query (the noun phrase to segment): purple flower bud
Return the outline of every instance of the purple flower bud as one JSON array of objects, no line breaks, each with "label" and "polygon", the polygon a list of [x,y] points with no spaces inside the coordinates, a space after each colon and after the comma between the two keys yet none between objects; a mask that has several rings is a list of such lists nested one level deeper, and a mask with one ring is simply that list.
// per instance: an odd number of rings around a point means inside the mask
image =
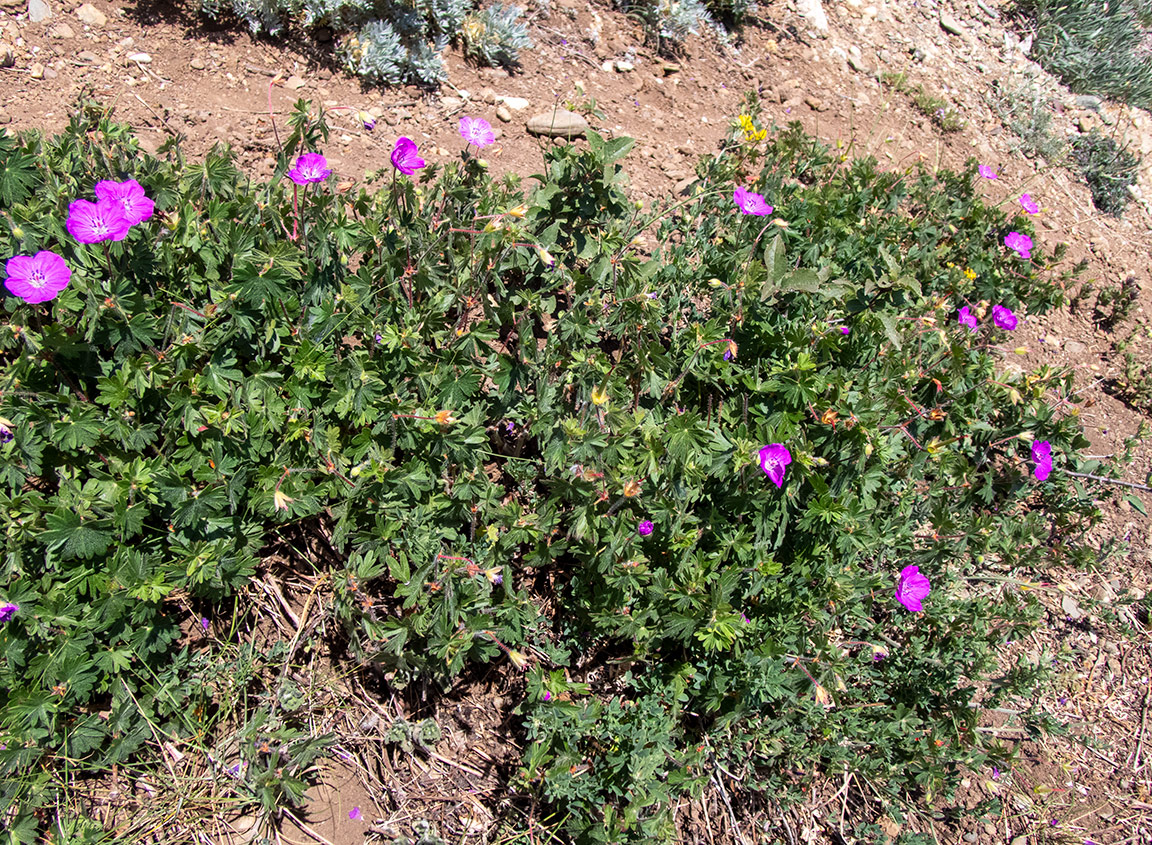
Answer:
[{"label": "purple flower bud", "polygon": [[0,606],[0,624],[6,623],[13,618],[20,608],[18,604],[14,603],[6,603]]},{"label": "purple flower bud", "polygon": [[545,691],[542,697],[545,702],[550,701],[552,697],[552,695],[549,691]]},{"label": "purple flower bud", "polygon": [[643,536],[648,536],[654,531],[654,523],[649,520],[643,520],[638,526],[638,533]]},{"label": "purple flower bud", "polygon": [[210,620],[204,616],[200,621],[200,624],[203,630],[206,632],[209,630],[210,624]]}]

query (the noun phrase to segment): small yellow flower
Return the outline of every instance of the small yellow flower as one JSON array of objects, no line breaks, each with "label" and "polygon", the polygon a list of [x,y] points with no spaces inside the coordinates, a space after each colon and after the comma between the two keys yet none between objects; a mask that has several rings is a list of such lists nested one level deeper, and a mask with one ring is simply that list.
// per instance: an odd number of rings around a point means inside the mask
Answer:
[{"label": "small yellow flower", "polygon": [[970,280],[976,280],[977,275],[974,271],[969,268],[965,268],[964,275]]},{"label": "small yellow flower", "polygon": [[528,658],[520,652],[513,650],[508,650],[507,654],[514,666],[518,669],[522,670],[526,668],[528,664]]},{"label": "small yellow flower", "polygon": [[448,425],[455,422],[457,420],[451,415],[450,411],[444,410],[440,410],[435,413],[434,418],[441,425]]},{"label": "small yellow flower", "polygon": [[591,395],[591,400],[594,405],[601,406],[607,404],[609,398],[607,390],[604,388],[593,388]]},{"label": "small yellow flower", "polygon": [[503,226],[503,221],[498,216],[489,221],[485,226],[483,231],[486,233],[492,233],[500,230]]},{"label": "small yellow flower", "polygon": [[536,246],[536,251],[540,259],[546,266],[551,267],[555,265],[556,259],[551,255],[549,251],[540,246]]},{"label": "small yellow flower", "polygon": [[623,491],[623,495],[628,498],[632,498],[638,496],[641,491],[641,482],[634,480],[630,480],[624,486]]},{"label": "small yellow flower", "polygon": [[274,509],[278,511],[289,511],[288,503],[293,502],[294,498],[287,496],[278,489],[274,491]]},{"label": "small yellow flower", "polygon": [[527,206],[523,204],[520,204],[508,210],[506,214],[517,219],[520,219],[524,218],[527,212]]}]

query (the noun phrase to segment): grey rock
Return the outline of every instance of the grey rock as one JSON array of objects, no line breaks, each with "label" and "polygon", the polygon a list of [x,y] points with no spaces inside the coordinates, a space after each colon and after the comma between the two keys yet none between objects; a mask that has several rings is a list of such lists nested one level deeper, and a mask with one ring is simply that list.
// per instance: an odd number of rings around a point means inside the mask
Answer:
[{"label": "grey rock", "polygon": [[152,59],[148,53],[140,52],[136,52],[128,55],[127,60],[131,62],[142,64],[151,63]]},{"label": "grey rock", "polygon": [[693,188],[697,184],[698,180],[694,175],[681,180],[674,185],[674,193],[678,196],[690,196]]},{"label": "grey rock", "polygon": [[482,102],[493,105],[498,103],[498,98],[492,87],[485,87],[480,92],[479,97]]},{"label": "grey rock", "polygon": [[1017,836],[1011,840],[1010,845],[1028,845],[1028,837],[1025,835]]},{"label": "grey rock", "polygon": [[201,70],[206,69],[206,63],[202,58],[198,57],[194,57],[190,62],[190,67],[194,69]]},{"label": "grey rock", "polygon": [[527,121],[527,129],[529,133],[549,137],[561,137],[568,138],[583,137],[589,128],[585,119],[578,114],[564,109],[558,109],[553,112],[548,112],[534,116]]},{"label": "grey rock", "polygon": [[462,99],[455,97],[443,97],[441,100],[441,105],[445,110],[449,111],[463,107],[464,103]]},{"label": "grey rock", "polygon": [[821,100],[813,95],[805,97],[804,102],[811,108],[816,111],[824,111],[828,106]]},{"label": "grey rock", "polygon": [[0,125],[6,125],[12,121],[11,116],[4,111],[0,110]]},{"label": "grey rock", "polygon": [[529,100],[518,97],[509,97],[505,96],[499,98],[500,102],[511,110],[514,111],[520,111],[526,109],[530,104]]},{"label": "grey rock", "polygon": [[1073,340],[1067,340],[1064,345],[1064,349],[1069,355],[1078,356],[1082,355],[1086,352],[1087,348],[1083,343]]},{"label": "grey rock", "polygon": [[1099,112],[1103,102],[1101,98],[1091,95],[1075,95],[1074,100],[1076,107],[1087,110],[1095,111]]},{"label": "grey rock", "polygon": [[286,81],[285,86],[293,90],[298,90],[304,87],[306,83],[303,79],[295,75],[290,75]]},{"label": "grey rock", "polygon": [[615,68],[617,72],[624,73],[634,70],[635,65],[631,62],[617,60],[615,63]]},{"label": "grey rock", "polygon": [[28,10],[31,21],[38,23],[48,19],[52,16],[51,10],[46,0],[29,0],[28,6]]},{"label": "grey rock", "polygon": [[70,39],[75,37],[75,31],[66,23],[62,22],[58,22],[51,25],[49,32],[50,36],[57,39]]},{"label": "grey rock", "polygon": [[496,112],[497,118],[506,123],[512,121],[512,115],[509,109],[503,105],[497,106]]},{"label": "grey rock", "polygon": [[1075,598],[1070,595],[1065,595],[1061,601],[1061,608],[1072,620],[1079,620],[1082,616],[1078,603]]},{"label": "grey rock", "polygon": [[860,73],[868,74],[870,71],[869,67],[865,64],[862,58],[858,58],[850,53],[847,60],[848,65],[854,70]]},{"label": "grey rock", "polygon": [[77,59],[88,64],[96,64],[100,62],[100,57],[94,52],[87,50],[82,50],[77,55]]},{"label": "grey rock", "polygon": [[965,35],[965,31],[962,25],[946,11],[941,11],[939,21],[941,28],[948,33],[959,36]]},{"label": "grey rock", "polygon": [[86,24],[93,26],[104,26],[107,22],[107,16],[99,9],[90,3],[85,3],[76,9],[76,17]]},{"label": "grey rock", "polygon": [[978,835],[974,832],[969,832],[964,835],[963,838],[964,841],[970,843],[976,843],[978,840]]}]

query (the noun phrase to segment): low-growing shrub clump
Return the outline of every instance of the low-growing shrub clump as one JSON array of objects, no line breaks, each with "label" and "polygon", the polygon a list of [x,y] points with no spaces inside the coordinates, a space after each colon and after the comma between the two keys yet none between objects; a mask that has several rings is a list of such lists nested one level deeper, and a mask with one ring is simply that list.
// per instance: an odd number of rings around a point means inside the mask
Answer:
[{"label": "low-growing shrub clump", "polygon": [[517,63],[520,51],[531,46],[521,8],[498,1],[480,10],[471,0],[424,0],[414,3],[391,2],[366,3],[355,0],[306,0],[300,3],[283,0],[229,0],[200,0],[203,13],[215,19],[230,13],[243,22],[252,33],[282,34],[292,23],[311,29],[326,27],[340,35],[337,52],[347,70],[377,84],[396,85],[409,83],[435,87],[447,77],[440,54],[447,45],[458,42],[466,54],[482,64],[510,67]]},{"label": "low-growing shrub clump", "polygon": [[[716,782],[793,801],[817,777],[850,771],[888,799],[929,803],[949,796],[964,772],[1008,757],[980,722],[985,711],[1012,699],[1029,731],[1045,724],[1035,692],[1046,664],[1004,659],[1003,647],[1036,626],[1042,611],[1030,587],[1049,562],[1086,559],[1078,540],[1097,515],[1087,471],[1070,372],[1014,365],[1016,326],[1062,301],[1062,281],[1024,213],[1011,216],[980,201],[974,162],[963,172],[888,171],[820,146],[795,126],[768,134],[751,104],[722,153],[701,159],[693,195],[648,211],[628,200],[622,167],[631,139],[548,146],[534,182],[491,178],[473,152],[491,141],[483,121],[462,122],[462,160],[436,173],[409,139],[397,140],[385,184],[336,193],[322,152],[327,130],[300,103],[272,182],[248,183],[224,149],[190,164],[173,144],[151,158],[96,106],[84,103],[60,137],[0,138],[0,252],[6,259],[0,407],[5,554],[0,584],[0,796],[18,842],[72,823],[84,810],[74,780],[146,763],[164,741],[202,743],[217,787],[269,815],[297,802],[326,739],[310,731],[287,677],[259,678],[258,663],[293,659],[298,640],[264,651],[246,639],[251,613],[237,598],[274,544],[305,535],[327,552],[313,562],[339,647],[398,687],[417,680],[448,683],[472,665],[501,663],[514,685],[525,756],[513,786],[562,812],[568,836],[585,841],[658,841],[672,836],[676,800]],[[395,742],[436,743],[434,726],[400,731]]]},{"label": "low-growing shrub clump", "polygon": [[1152,36],[1152,5],[1146,0],[1117,0],[1110,2],[1095,0],[1015,0],[1014,9],[1034,39],[1031,55],[1046,70],[1056,76],[1074,92],[1098,95],[1144,108],[1152,107],[1152,52],[1149,48],[1149,40]]},{"label": "low-growing shrub clump", "polygon": [[1138,161],[1134,154],[1111,138],[1094,131],[1075,139],[1072,144],[1072,158],[1090,190],[1094,204],[1098,210],[1115,217],[1121,217],[1131,198],[1129,187],[1137,183]]}]

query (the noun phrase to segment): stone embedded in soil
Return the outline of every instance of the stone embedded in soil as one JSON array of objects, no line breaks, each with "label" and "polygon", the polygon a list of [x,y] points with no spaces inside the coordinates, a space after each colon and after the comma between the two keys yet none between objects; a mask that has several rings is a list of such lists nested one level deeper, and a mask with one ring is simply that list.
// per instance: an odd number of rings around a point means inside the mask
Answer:
[{"label": "stone embedded in soil", "polygon": [[84,23],[93,26],[104,26],[107,22],[107,17],[102,11],[90,3],[84,3],[76,9],[75,13],[78,19]]},{"label": "stone embedded in soil", "polygon": [[6,125],[12,121],[12,117],[2,110],[0,110],[0,125]]},{"label": "stone embedded in soil", "polygon": [[290,75],[285,84],[286,87],[294,90],[298,90],[304,87],[306,83],[303,79],[295,75]]},{"label": "stone embedded in soil", "polygon": [[506,123],[512,121],[512,115],[509,109],[503,105],[499,105],[496,110],[496,116],[502,121]]},{"label": "stone embedded in soil", "polygon": [[30,68],[30,74],[33,79],[41,79],[44,77],[45,67],[40,63],[33,63]]},{"label": "stone embedded in soil", "polygon": [[33,23],[38,23],[48,19],[53,15],[50,8],[45,0],[29,0],[28,7],[28,11],[30,19]]},{"label": "stone embedded in soil", "polygon": [[49,35],[53,38],[61,40],[75,38],[75,33],[73,29],[64,22],[60,22],[52,25],[49,30]]},{"label": "stone embedded in soil", "polygon": [[529,100],[518,97],[505,97],[499,97],[500,102],[512,111],[520,111],[526,109],[530,104]]},{"label": "stone embedded in soil", "polygon": [[82,50],[77,55],[77,59],[87,64],[97,64],[100,60],[99,56],[93,52],[88,50]]},{"label": "stone embedded in soil", "polygon": [[959,36],[965,35],[965,31],[962,25],[953,17],[945,11],[941,11],[939,20],[941,28],[948,33]]},{"label": "stone embedded in soil", "polygon": [[12,47],[6,43],[0,42],[0,68],[5,68],[14,66],[15,62],[15,53]]},{"label": "stone embedded in soil", "polygon": [[203,59],[198,57],[194,57],[190,62],[190,67],[197,70],[201,70],[205,69],[206,65]]},{"label": "stone embedded in soil", "polygon": [[809,107],[815,111],[822,111],[827,108],[827,104],[823,101],[815,96],[810,95],[805,97],[804,101]]},{"label": "stone embedded in soil", "polygon": [[480,92],[479,97],[481,101],[487,104],[494,105],[498,103],[499,99],[494,90],[490,87],[485,87]]},{"label": "stone embedded in soil", "polygon": [[589,128],[585,119],[578,114],[564,109],[558,109],[553,112],[549,112],[537,115],[529,119],[527,123],[527,131],[532,134],[553,137],[575,138],[584,136]]},{"label": "stone embedded in soil", "polygon": [[141,64],[151,63],[152,59],[148,53],[140,52],[135,52],[127,56],[128,61]]}]

